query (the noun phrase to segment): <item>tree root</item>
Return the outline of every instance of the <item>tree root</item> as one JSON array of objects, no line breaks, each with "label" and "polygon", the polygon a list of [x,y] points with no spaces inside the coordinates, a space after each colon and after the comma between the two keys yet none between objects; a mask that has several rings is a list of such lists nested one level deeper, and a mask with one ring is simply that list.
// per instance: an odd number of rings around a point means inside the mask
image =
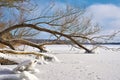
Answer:
[{"label": "tree root", "polygon": [[43,61],[50,61],[51,62],[52,61],[59,62],[59,59],[56,59],[58,58],[53,55],[44,53],[36,52],[34,52],[30,51],[32,52],[24,51],[19,51],[7,49],[0,49],[0,52],[4,54],[8,54],[21,55],[26,55],[30,54],[36,56],[36,59],[40,59],[43,58]]}]

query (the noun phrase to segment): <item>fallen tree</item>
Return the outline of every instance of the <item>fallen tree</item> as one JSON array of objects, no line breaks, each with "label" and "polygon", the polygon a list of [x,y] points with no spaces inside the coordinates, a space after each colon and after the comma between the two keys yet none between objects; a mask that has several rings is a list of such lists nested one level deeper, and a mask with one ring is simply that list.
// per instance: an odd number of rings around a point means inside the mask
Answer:
[{"label": "fallen tree", "polygon": [[[41,31],[47,32],[52,34],[55,35],[59,35],[69,39],[70,40],[75,44],[82,48],[86,50],[86,52],[91,53],[91,51],[80,44],[75,40],[71,37],[71,35],[64,34],[59,32],[47,29],[38,27],[38,26],[31,24],[18,24],[20,25],[16,25],[8,28],[0,32],[0,36],[5,34],[5,33],[15,29],[17,28],[28,27]],[[78,36],[86,39],[90,39],[84,36]],[[28,42],[29,41],[25,41],[24,39],[24,44],[27,44]],[[22,40],[18,40],[21,41],[22,44],[23,40]],[[32,46],[34,47],[34,45],[30,45]],[[30,42],[28,43],[30,44]]]},{"label": "fallen tree", "polygon": [[[23,9],[23,6],[20,6],[16,8],[19,12],[19,15],[17,15],[17,19],[16,21],[16,17],[13,16],[10,21],[3,21],[1,23],[3,22],[7,24],[7,22],[9,22],[9,25],[2,25],[2,29],[0,31],[0,43],[5,45],[11,48],[13,50],[4,50],[4,49],[0,51],[1,53],[5,53],[18,54],[30,54],[39,55],[34,52],[19,52],[15,51],[15,48],[14,48],[16,44],[26,45],[34,47],[40,50],[40,52],[48,52],[44,49],[44,45],[50,45],[56,43],[56,41],[61,39],[62,38],[66,39],[70,41],[72,45],[77,45],[77,47],[81,49],[81,48],[85,50],[86,53],[90,53],[96,48],[90,49],[89,49],[82,44],[80,43],[84,42],[88,42],[92,44],[98,41],[95,39],[100,39],[100,38],[104,40],[104,39],[108,40],[115,36],[118,32],[111,36],[112,35],[98,36],[92,36],[95,34],[99,32],[100,30],[100,28],[98,24],[94,24],[90,21],[93,19],[83,16],[85,11],[74,7],[68,6],[67,5],[65,9],[62,9],[58,11],[56,11],[57,9],[53,12],[52,8],[54,7],[53,3],[52,6],[50,3],[50,6],[44,10],[43,11],[44,14],[40,15],[36,17],[33,16],[33,18],[29,17],[30,18],[25,18],[29,15],[26,15],[26,9]],[[55,36],[53,37],[57,40],[52,42],[42,43],[38,44],[27,40],[26,37],[30,37],[30,38],[37,34],[39,34],[39,32],[45,32],[49,34],[51,35],[49,36]],[[12,35],[12,37],[8,38],[7,37],[3,38],[2,36],[7,36],[6,33],[6,32]],[[4,7],[11,8],[15,8],[14,3],[13,5],[12,3],[13,7],[8,4],[7,6],[1,6]],[[28,12],[32,11],[30,10],[32,9],[27,9]],[[34,33],[33,34],[33,30],[38,31]],[[14,18],[15,18],[15,20],[11,20]],[[22,0],[23,2],[25,1],[23,0]],[[22,3],[21,1],[20,3]],[[48,35],[47,37],[49,37]]]},{"label": "fallen tree", "polygon": [[[52,61],[56,62],[60,62],[60,60],[58,58],[51,54],[43,53],[31,51],[19,51],[7,49],[0,49],[0,53],[7,54],[21,55],[31,55],[35,56],[36,61],[37,60],[42,60],[40,62],[42,63],[40,64],[47,63],[47,61],[52,62]],[[6,59],[2,58],[2,57],[0,58],[5,60],[1,60],[2,64],[3,62],[7,62],[6,65],[7,63],[10,64],[11,63],[12,64],[17,64],[17,62]],[[9,62],[10,62],[10,63],[9,63]]]}]

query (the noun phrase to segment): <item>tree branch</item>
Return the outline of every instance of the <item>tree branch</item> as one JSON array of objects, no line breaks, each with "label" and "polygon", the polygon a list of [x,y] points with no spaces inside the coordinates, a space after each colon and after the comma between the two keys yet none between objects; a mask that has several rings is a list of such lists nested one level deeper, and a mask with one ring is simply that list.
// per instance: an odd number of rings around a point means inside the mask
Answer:
[{"label": "tree branch", "polygon": [[7,41],[5,41],[1,39],[0,38],[0,43],[1,43],[9,47],[14,50],[15,50],[15,49],[12,44],[11,44]]},{"label": "tree branch", "polygon": [[37,30],[47,32],[54,35],[56,34],[64,37],[71,40],[71,41],[77,45],[85,50],[90,53],[91,51],[83,46],[75,40],[69,36],[65,34],[52,30],[47,29],[45,28],[41,28],[35,25],[31,24],[18,24],[20,25],[15,25],[8,28],[0,32],[0,36],[6,33],[7,32],[8,32],[17,28],[29,27]]}]

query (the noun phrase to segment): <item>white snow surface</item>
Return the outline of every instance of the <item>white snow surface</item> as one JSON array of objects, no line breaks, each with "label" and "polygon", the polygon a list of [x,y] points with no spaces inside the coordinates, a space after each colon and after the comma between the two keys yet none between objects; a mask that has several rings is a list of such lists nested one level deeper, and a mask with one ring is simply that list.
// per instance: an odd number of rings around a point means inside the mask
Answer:
[{"label": "white snow surface", "polygon": [[[81,50],[73,48],[69,45],[48,45],[50,46],[46,46],[46,49],[50,52],[47,54],[51,54],[50,53],[56,56],[62,62],[47,64],[41,64],[43,65],[38,64],[36,65],[36,69],[39,69],[40,73],[35,73],[34,76],[40,80],[120,80],[120,51],[117,51],[105,50],[101,48],[99,48],[99,53],[93,54],[84,54],[84,50],[80,49]],[[0,80],[21,80],[20,78],[20,74],[14,74],[14,72],[12,70],[18,65],[0,65]],[[33,59],[33,57],[29,56],[11,56],[9,55],[7,56],[3,54],[0,54],[3,56],[10,59],[19,61],[23,61],[27,59]],[[113,45],[109,45],[107,46],[115,47],[119,47],[119,45],[117,46]],[[86,46],[89,48],[91,48],[91,46]],[[27,46],[27,50],[29,50],[29,46],[28,48]],[[37,49],[33,49],[34,52]],[[32,48],[30,48],[31,52],[32,50]],[[28,80],[30,79],[26,79],[24,80]],[[20,59],[22,60],[19,60]]]},{"label": "white snow surface", "polygon": [[23,80],[39,80],[36,76],[26,71],[23,71],[20,75],[20,79]]}]

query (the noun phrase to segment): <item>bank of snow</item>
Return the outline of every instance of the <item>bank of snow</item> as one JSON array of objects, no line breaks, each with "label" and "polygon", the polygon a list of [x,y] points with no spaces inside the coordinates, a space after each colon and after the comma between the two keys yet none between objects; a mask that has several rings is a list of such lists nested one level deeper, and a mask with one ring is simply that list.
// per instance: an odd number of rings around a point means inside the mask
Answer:
[{"label": "bank of snow", "polygon": [[[52,52],[48,53],[50,54],[51,53],[60,59],[61,61],[60,63],[56,63],[44,64],[43,65],[37,64],[36,68],[39,69],[40,73],[36,73],[35,76],[41,80],[120,80],[120,75],[119,77],[120,71],[120,51],[117,52],[108,50],[110,51],[100,49],[100,53],[96,54],[83,54],[84,51],[82,50],[75,49],[70,47],[72,46],[63,45],[57,46],[59,45],[54,45],[52,46],[46,46],[46,50],[47,49]],[[15,79],[16,80],[19,76],[18,74],[13,74],[11,70],[17,66],[15,65],[8,65],[10,66],[1,65],[0,68],[0,80],[5,80],[2,78],[6,78],[6,76],[10,77],[11,76],[12,78],[14,77]],[[24,56],[21,57],[25,58]],[[13,79],[11,79],[11,80],[15,80]]]}]

